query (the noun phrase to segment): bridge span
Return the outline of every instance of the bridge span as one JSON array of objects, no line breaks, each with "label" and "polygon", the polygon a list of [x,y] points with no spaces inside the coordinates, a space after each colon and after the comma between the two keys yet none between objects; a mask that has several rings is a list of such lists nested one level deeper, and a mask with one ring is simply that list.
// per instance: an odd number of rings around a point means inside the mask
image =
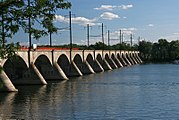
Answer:
[{"label": "bridge span", "polygon": [[47,84],[48,79],[49,80],[68,80],[70,76],[71,77],[76,76],[81,76],[87,74],[91,74],[119,68],[133,65],[142,63],[142,61],[139,56],[139,52],[137,51],[132,51],[110,50],[71,50],[73,51],[67,50],[51,50],[47,51],[38,50],[34,51],[20,51],[16,52],[17,56],[10,59],[4,59],[0,61],[0,65],[4,68],[3,69],[0,75],[0,80],[1,86],[0,91],[18,91],[15,87],[14,85],[19,84],[43,84],[41,85]]}]

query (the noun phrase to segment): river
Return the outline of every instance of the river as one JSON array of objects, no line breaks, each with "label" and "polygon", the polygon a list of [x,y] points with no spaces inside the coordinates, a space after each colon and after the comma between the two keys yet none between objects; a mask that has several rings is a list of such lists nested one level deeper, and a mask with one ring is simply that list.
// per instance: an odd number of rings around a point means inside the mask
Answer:
[{"label": "river", "polygon": [[0,119],[4,120],[9,119],[14,120],[18,119],[31,120],[175,120],[179,119],[179,65],[167,64],[147,64],[145,65],[137,65],[104,72],[90,75],[86,75],[81,77],[71,78],[67,81],[57,81],[49,82],[48,85],[42,86],[38,85],[24,86],[16,86],[20,92],[14,93],[0,93]]}]

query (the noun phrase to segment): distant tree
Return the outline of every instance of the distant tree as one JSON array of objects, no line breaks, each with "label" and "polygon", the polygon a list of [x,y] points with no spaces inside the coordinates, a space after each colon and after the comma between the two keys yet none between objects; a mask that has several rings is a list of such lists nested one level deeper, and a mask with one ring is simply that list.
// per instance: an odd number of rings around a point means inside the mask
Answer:
[{"label": "distant tree", "polygon": [[152,45],[154,45],[150,42],[144,41],[143,41],[139,42],[139,44],[138,50],[139,50],[141,54],[141,57],[145,60],[150,60],[151,59]]},{"label": "distant tree", "polygon": [[169,59],[169,44],[167,40],[165,39],[160,39],[158,40],[160,55],[160,59],[163,61],[168,61]]},{"label": "distant tree", "polygon": [[108,49],[108,46],[107,45],[102,43],[103,42],[97,42],[93,45],[90,45],[89,47],[94,49],[97,50],[102,50],[105,49],[103,50]]},{"label": "distant tree", "polygon": [[171,41],[169,45],[169,56],[171,60],[179,59],[179,41],[178,40],[176,41]]}]

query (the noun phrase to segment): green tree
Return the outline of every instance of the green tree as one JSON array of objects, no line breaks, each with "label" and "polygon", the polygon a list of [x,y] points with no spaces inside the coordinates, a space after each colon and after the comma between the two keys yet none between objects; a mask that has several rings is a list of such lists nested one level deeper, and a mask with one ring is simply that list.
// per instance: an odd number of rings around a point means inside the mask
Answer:
[{"label": "green tree", "polygon": [[109,47],[105,44],[101,42],[96,42],[95,45],[90,45],[89,47],[94,49],[97,50],[103,50],[104,48],[104,50],[108,48]]},{"label": "green tree", "polygon": [[140,51],[142,59],[145,60],[150,60],[151,59],[152,45],[154,45],[150,42],[145,41],[141,41],[140,43],[139,41],[139,45],[138,50]]},{"label": "green tree", "polygon": [[168,61],[170,59],[169,56],[169,44],[167,40],[165,39],[159,39],[158,42],[159,46],[160,56],[161,61]]},{"label": "green tree", "polygon": [[179,41],[178,40],[176,41],[171,41],[169,45],[169,56],[172,61],[176,59],[179,59]]},{"label": "green tree", "polygon": [[0,58],[6,58],[14,55],[16,50],[18,49],[18,43],[16,44],[12,44],[14,43],[7,44],[7,38],[12,38],[12,36],[18,32],[21,27],[23,29],[25,33],[28,33],[36,39],[37,39],[45,35],[48,35],[48,33],[52,33],[57,31],[57,27],[54,26],[53,21],[55,18],[56,11],[59,9],[67,9],[71,7],[71,3],[68,2],[64,0],[27,0],[29,1],[23,0],[1,0],[0,3],[0,53]]}]

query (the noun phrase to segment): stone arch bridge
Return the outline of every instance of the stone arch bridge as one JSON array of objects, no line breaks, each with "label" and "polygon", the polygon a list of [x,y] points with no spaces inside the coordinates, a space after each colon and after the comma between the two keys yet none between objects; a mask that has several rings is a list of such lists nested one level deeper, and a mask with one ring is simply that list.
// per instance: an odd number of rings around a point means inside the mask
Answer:
[{"label": "stone arch bridge", "polygon": [[116,69],[122,67],[129,66],[142,63],[142,61],[139,56],[139,52],[138,51],[104,50],[71,50],[73,51],[67,50],[55,50],[43,51],[37,50],[35,51],[18,51],[16,57],[9,59],[4,59],[0,61],[1,67],[3,67],[3,69],[0,75],[0,81],[2,85],[1,91],[17,91],[17,90],[14,85],[17,84],[47,84],[46,80],[66,80],[70,77],[77,76],[81,76],[85,74],[91,74],[101,72],[108,70]]}]

